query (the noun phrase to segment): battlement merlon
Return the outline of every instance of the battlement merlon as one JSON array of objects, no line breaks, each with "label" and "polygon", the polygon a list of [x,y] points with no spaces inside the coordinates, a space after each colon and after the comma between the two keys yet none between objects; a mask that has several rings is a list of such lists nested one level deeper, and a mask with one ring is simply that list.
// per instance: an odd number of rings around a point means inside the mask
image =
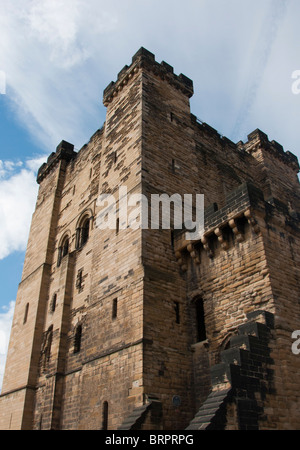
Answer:
[{"label": "battlement merlon", "polygon": [[193,87],[193,81],[181,73],[178,75],[174,74],[173,67],[164,61],[160,63],[155,61],[155,55],[144,48],[142,46],[132,58],[132,64],[129,66],[125,65],[118,75],[117,82],[112,82],[103,90],[103,103],[106,107],[118,93],[128,82],[137,71],[142,68],[145,68],[152,72],[156,75],[167,81],[172,85],[183,92],[188,98],[192,97],[194,92]]},{"label": "battlement merlon", "polygon": [[60,160],[64,160],[69,161],[75,157],[77,153],[74,150],[74,145],[63,140],[62,140],[56,149],[56,152],[52,152],[49,156],[46,163],[43,163],[38,171],[37,178],[37,183],[40,184],[41,182],[50,171]]},{"label": "battlement merlon", "polygon": [[244,143],[240,141],[237,145],[242,148],[246,151],[251,154],[260,148],[265,150],[270,153],[273,157],[278,159],[295,170],[298,173],[300,170],[299,164],[297,156],[289,151],[285,151],[282,145],[277,142],[273,140],[269,141],[268,135],[258,129],[257,129],[248,135],[248,141]]}]

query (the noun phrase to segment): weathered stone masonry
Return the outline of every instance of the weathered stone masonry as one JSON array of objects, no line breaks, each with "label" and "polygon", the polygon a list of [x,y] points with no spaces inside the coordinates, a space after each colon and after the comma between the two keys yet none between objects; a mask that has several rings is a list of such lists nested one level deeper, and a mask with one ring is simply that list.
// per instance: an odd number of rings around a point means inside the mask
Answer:
[{"label": "weathered stone masonry", "polygon": [[[18,292],[0,404],[0,429],[9,429],[300,429],[300,357],[291,352],[291,333],[300,328],[299,217],[300,191],[297,175],[299,170],[297,158],[258,129],[249,135],[247,142],[234,143],[191,114],[189,100],[193,93],[193,82],[182,74],[176,75],[169,64],[156,62],[153,54],[141,48],[113,82],[104,90],[103,101],[107,109],[105,123],[79,152],[75,152],[72,144],[62,141],[38,172],[39,191],[28,242],[22,278]],[[104,193],[117,194],[120,186],[126,186],[129,194],[181,194],[205,194],[205,232],[201,239],[188,242],[185,230],[126,229],[120,211],[115,230],[100,230],[96,225],[98,195]]]}]

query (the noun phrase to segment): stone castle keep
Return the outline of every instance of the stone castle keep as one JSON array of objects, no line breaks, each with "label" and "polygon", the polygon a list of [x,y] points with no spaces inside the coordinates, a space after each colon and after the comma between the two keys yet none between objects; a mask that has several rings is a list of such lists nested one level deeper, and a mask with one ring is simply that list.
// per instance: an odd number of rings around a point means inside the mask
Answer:
[{"label": "stone castle keep", "polygon": [[[72,144],[62,141],[38,172],[39,191],[31,226],[21,282],[18,291],[0,403],[0,429],[149,429],[153,430],[244,429],[300,429],[300,356],[292,351],[292,332],[300,329],[300,194],[297,158],[258,129],[249,134],[247,142],[234,143],[191,114],[189,100],[193,93],[193,82],[183,74],[175,75],[170,64],[156,62],[153,54],[142,47],[104,92],[103,102],[107,109],[105,123],[76,154]],[[117,194],[120,185],[126,186],[129,194],[192,194],[205,194],[205,234],[200,240],[187,241],[185,229],[129,229],[118,217],[115,230],[102,230],[94,225],[98,213],[97,198],[102,193]]]}]

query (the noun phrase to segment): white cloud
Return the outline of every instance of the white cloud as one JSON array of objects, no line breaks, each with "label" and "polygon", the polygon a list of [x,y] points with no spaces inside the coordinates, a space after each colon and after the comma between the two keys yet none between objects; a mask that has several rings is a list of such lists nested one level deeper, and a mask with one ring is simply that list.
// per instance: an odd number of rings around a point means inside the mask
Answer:
[{"label": "white cloud", "polygon": [[44,0],[43,2],[35,0],[31,2],[30,6],[24,13],[24,18],[28,21],[28,25],[33,39],[37,39],[44,46],[49,49],[51,63],[56,64],[61,67],[65,68],[69,68],[85,60],[88,56],[88,52],[87,48],[82,48],[77,39],[77,24],[79,19],[78,10],[78,6],[79,2],[75,0],[64,0],[63,2],[58,0]]},{"label": "white cloud", "polygon": [[253,44],[252,54],[248,60],[247,68],[247,72],[241,81],[243,84],[243,93],[240,98],[240,107],[238,111],[236,123],[232,132],[233,136],[238,137],[242,127],[248,116],[256,100],[257,95],[264,76],[265,70],[269,61],[270,56],[277,37],[280,26],[282,25],[287,12],[288,0],[272,0],[267,8],[261,24],[259,33]]},{"label": "white cloud", "polygon": [[[175,0],[127,1],[77,0],[2,0],[0,22],[0,60],[7,79],[7,96],[14,102],[16,114],[40,145],[42,150],[51,153],[63,138],[79,149],[105,120],[105,108],[101,109],[102,91],[124,65],[129,64],[133,53],[142,45],[154,53],[158,61],[165,60],[174,66],[175,73],[183,72],[194,80],[195,95],[192,101],[192,112],[233,140],[239,140],[258,127],[298,155],[298,125],[300,106],[300,97],[291,94],[291,73],[300,68],[295,33],[298,29],[297,15],[300,11],[299,0],[243,0],[200,0],[188,0],[189,8],[182,8],[182,3]],[[0,209],[5,220],[1,223],[0,258],[12,251],[24,247],[37,188],[34,178],[32,163],[0,161]],[[20,214],[25,218],[20,223]]]},{"label": "white cloud", "polygon": [[16,168],[16,164],[10,161],[1,161],[0,168],[0,174],[4,179],[0,180],[0,213],[1,217],[0,226],[0,259],[4,258],[14,251],[21,250],[25,250],[28,237],[29,229],[37,193],[38,186],[36,182],[35,171],[34,171],[43,159],[29,160],[26,164],[29,168],[23,168],[11,176],[11,172]]},{"label": "white cloud", "polygon": [[106,10],[105,6],[106,2],[91,0],[89,6],[81,0],[13,0],[2,0],[0,22],[0,53],[1,69],[5,71],[7,84],[6,95],[14,102],[15,112],[35,139],[45,150],[52,151],[62,139],[68,140],[80,148],[89,138],[94,131],[103,124],[98,124],[101,99],[100,93],[102,87],[100,81],[105,66],[102,37],[114,30],[117,23],[116,15]]},{"label": "white cloud", "polygon": [[30,159],[25,162],[26,167],[31,171],[32,171],[35,173],[36,173],[43,163],[46,162],[46,158],[44,156],[33,159]]},{"label": "white cloud", "polygon": [[[62,139],[72,142],[79,149],[105,120],[105,111],[101,104],[102,91],[124,65],[130,63],[131,56],[142,45],[154,53],[159,61],[163,59],[173,65],[176,73],[183,72],[194,80],[195,95],[192,101],[194,113],[224,134],[236,140],[243,138],[239,134],[270,126],[271,118],[259,113],[272,101],[276,103],[276,109],[273,113],[274,121],[284,119],[278,138],[293,151],[297,151],[297,127],[291,135],[289,124],[293,113],[283,112],[276,100],[270,98],[268,89],[261,91],[263,84],[273,84],[275,76],[270,81],[269,76],[280,68],[282,59],[289,55],[288,62],[294,66],[287,78],[289,83],[292,71],[299,68],[297,43],[298,21],[300,5],[298,0],[227,0],[187,0],[184,9],[180,0],[126,0],[90,0],[80,0],[2,0],[0,23],[0,61],[7,78],[7,95],[15,101],[18,116],[45,150],[52,151]],[[283,104],[285,110],[292,111],[291,104],[294,100],[285,98]],[[284,86],[277,85],[278,100],[282,100]],[[254,118],[259,118],[253,127],[252,123]]]},{"label": "white cloud", "polygon": [[[44,157],[40,157],[23,162],[19,161],[4,161],[0,160],[0,215],[1,219],[0,224],[0,260],[17,250],[25,250],[27,241],[30,224],[37,193],[36,172],[45,159]],[[5,367],[5,363],[12,321],[15,302],[10,302],[8,306],[1,308],[6,312],[0,313],[0,393]]]},{"label": "white cloud", "polygon": [[0,160],[0,180],[6,178],[12,174],[16,169],[20,168],[23,164],[21,161],[16,161],[18,162],[7,160],[6,161]]},{"label": "white cloud", "polygon": [[8,346],[10,334],[12,321],[13,317],[15,302],[11,301],[8,307],[4,307],[1,309],[5,312],[0,312],[0,393],[2,385],[5,366],[6,358]]},{"label": "white cloud", "polygon": [[[158,62],[163,59],[174,66],[175,73],[182,72],[194,80],[195,95],[192,101],[192,112],[233,140],[239,140],[258,127],[299,156],[298,143],[298,128],[300,105],[300,97],[291,94],[291,73],[300,68],[297,38],[300,5],[298,0],[227,0],[188,0],[184,9],[180,0],[130,0],[126,1],[78,0],[1,0],[0,33],[0,69],[5,71],[8,97],[14,102],[16,114],[44,151],[51,152],[63,138],[79,149],[105,120],[105,108],[101,107],[102,91],[124,65],[130,63],[132,55],[142,45],[154,53]],[[0,259],[17,249],[24,248],[37,188],[34,172],[38,165],[33,157],[31,162],[0,161],[0,212],[3,218],[0,228]]]}]

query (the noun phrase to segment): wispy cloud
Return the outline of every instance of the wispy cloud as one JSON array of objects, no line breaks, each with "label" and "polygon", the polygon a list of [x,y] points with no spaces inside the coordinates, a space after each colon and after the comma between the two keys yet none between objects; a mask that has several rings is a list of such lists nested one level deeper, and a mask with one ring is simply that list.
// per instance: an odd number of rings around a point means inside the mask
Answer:
[{"label": "wispy cloud", "polygon": [[[73,142],[78,146],[84,145],[93,128],[89,129],[89,122],[95,128],[101,99],[99,93],[103,55],[101,37],[114,30],[117,22],[116,16],[105,9],[105,2],[92,0],[89,5],[80,0],[13,0],[3,0],[1,5],[0,30],[0,53],[1,69],[5,71],[7,87],[6,94],[12,100],[18,117],[42,148],[48,151],[53,149],[63,139]],[[94,60],[97,53],[99,60]],[[93,14],[91,8],[96,8]]]},{"label": "wispy cloud", "polygon": [[[131,56],[142,45],[173,65],[176,71],[183,72],[194,80],[195,90],[193,105],[197,108],[193,112],[231,138],[239,140],[239,133],[247,128],[250,113],[259,114],[261,107],[271,100],[268,92],[258,100],[258,94],[272,55],[277,55],[271,65],[275,73],[282,57],[278,49],[278,35],[281,34],[280,47],[296,49],[290,57],[295,59],[293,70],[297,69],[296,53],[298,17],[300,8],[298,0],[227,0],[188,0],[186,9],[179,0],[150,1],[92,0],[88,2],[81,0],[2,0],[0,22],[0,69],[6,72],[7,94],[14,102],[18,116],[44,151],[52,151],[62,139],[72,142],[79,149],[105,120],[105,111],[101,104],[102,91],[124,65],[130,63]],[[291,133],[280,132],[291,142]],[[294,34],[294,41],[288,36],[291,29]],[[264,123],[257,123],[256,127],[264,128]],[[287,15],[290,22],[284,22]],[[278,90],[280,96],[281,85]]]},{"label": "wispy cloud", "polygon": [[238,140],[242,126],[245,122],[251,109],[256,101],[256,97],[264,75],[279,29],[285,18],[289,4],[289,0],[271,0],[261,24],[261,28],[255,42],[252,54],[247,61],[247,67],[248,75],[241,80],[244,92],[240,102],[240,107],[238,111],[236,123],[231,134]]},{"label": "wispy cloud", "polygon": [[4,161],[0,160],[0,180],[8,177],[11,176],[12,172],[13,172],[18,168],[19,168],[24,164],[20,161],[17,162],[8,160]]},{"label": "wispy cloud", "polygon": [[78,39],[78,21],[79,17],[78,4],[79,2],[75,0],[64,0],[64,2],[57,0],[44,0],[43,2],[35,0],[31,2],[28,10],[23,11],[22,15],[30,31],[32,38],[36,40],[41,46],[49,49],[49,59],[51,63],[63,68],[69,69],[87,59],[88,55],[88,49],[81,45]]}]

